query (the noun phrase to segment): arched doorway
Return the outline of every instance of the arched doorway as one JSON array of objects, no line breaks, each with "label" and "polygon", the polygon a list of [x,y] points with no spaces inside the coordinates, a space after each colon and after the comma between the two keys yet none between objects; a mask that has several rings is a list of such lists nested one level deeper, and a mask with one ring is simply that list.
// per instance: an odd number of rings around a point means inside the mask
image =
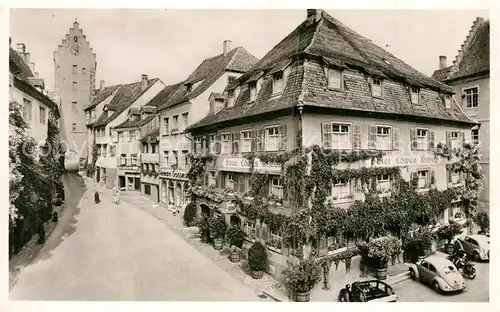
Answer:
[{"label": "arched doorway", "polygon": [[161,185],[161,193],[162,191],[161,202],[163,203],[167,203],[168,198],[167,195],[168,193],[167,184],[166,180],[162,180]]},{"label": "arched doorway", "polygon": [[183,196],[182,192],[181,183],[176,183],[175,190],[175,204],[178,208],[179,207],[182,205],[182,198]]},{"label": "arched doorway", "polygon": [[209,217],[210,217],[210,209],[207,205],[203,204],[200,204],[201,212],[201,214],[206,216]]},{"label": "arched doorway", "polygon": [[173,204],[175,203],[174,186],[173,182],[171,181],[169,181],[168,186],[168,202],[169,204]]}]

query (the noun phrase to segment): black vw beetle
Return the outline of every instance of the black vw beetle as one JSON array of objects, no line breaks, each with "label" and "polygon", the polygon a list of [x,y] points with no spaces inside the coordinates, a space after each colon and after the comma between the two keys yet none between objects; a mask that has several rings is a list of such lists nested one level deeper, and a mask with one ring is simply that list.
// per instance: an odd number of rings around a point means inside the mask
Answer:
[{"label": "black vw beetle", "polygon": [[338,301],[343,302],[395,302],[399,299],[392,287],[386,283],[379,280],[373,279],[375,280],[370,280],[355,282],[350,285],[348,284],[339,292]]}]

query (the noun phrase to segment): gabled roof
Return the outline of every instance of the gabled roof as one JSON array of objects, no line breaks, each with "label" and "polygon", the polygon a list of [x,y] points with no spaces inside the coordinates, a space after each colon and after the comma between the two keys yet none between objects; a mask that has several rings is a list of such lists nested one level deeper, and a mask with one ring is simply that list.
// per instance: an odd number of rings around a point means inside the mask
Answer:
[{"label": "gabled roof", "polygon": [[167,102],[172,95],[178,88],[183,87],[184,87],[184,82],[181,82],[176,84],[167,86],[154,97],[147,105],[148,106],[152,106],[158,108]]},{"label": "gabled roof", "polygon": [[[187,129],[193,129],[228,121],[294,107],[300,99],[305,105],[350,110],[425,117],[456,121],[472,122],[459,108],[446,110],[441,98],[436,94],[423,109],[410,105],[403,86],[415,86],[434,90],[440,93],[453,94],[452,88],[419,72],[396,57],[344,25],[323,11],[318,22],[309,23],[305,21],[294,30],[273,48],[245,74],[238,78],[232,88],[240,86],[241,90],[233,108],[224,108],[219,113],[210,115]],[[367,96],[354,96],[349,92],[336,92],[328,89],[323,68],[321,64],[343,69],[348,68],[357,70],[372,76],[386,78],[400,83],[398,89],[390,90],[383,101],[372,99],[368,84],[361,86],[355,80],[343,79],[347,90],[363,88]],[[283,92],[279,97],[271,97],[272,89],[272,73],[283,69],[288,66],[290,70]],[[248,105],[249,97],[248,83],[263,74],[264,80],[256,100],[252,105]],[[303,59],[314,61],[304,66]]]},{"label": "gabled roof", "polygon": [[107,87],[103,90],[98,92],[97,96],[94,98],[88,106],[84,108],[84,111],[94,108],[103,101],[113,94],[116,90],[122,86],[122,84],[118,85]]},{"label": "gabled roof", "polygon": [[121,124],[113,128],[115,129],[132,128],[136,128],[144,125],[155,118],[158,115],[156,114],[152,114],[144,118],[138,118],[134,120],[127,119]]},{"label": "gabled roof", "polygon": [[489,72],[490,68],[490,21],[488,20],[479,25],[477,30],[471,39],[462,56],[460,62],[456,66],[452,65],[435,71],[432,76],[432,78],[445,83],[457,79],[472,76],[477,74]]},{"label": "gabled roof", "polygon": [[[160,79],[157,78],[148,80],[147,86],[145,90],[141,91],[141,87],[142,81],[124,85],[122,85],[113,98],[109,104],[110,109],[111,107],[115,111],[111,114],[104,114],[107,112],[103,112],[98,120],[95,122],[94,127],[100,127],[104,126],[113,120],[129,107],[145,92],[155,83]],[[105,115],[109,115],[109,117],[102,117]]]},{"label": "gabled roof", "polygon": [[28,78],[34,78],[34,75],[29,66],[22,58],[13,48],[9,47],[9,71],[13,74],[18,78],[23,80],[28,81]]},{"label": "gabled roof", "polygon": [[[232,71],[242,73],[250,69],[258,60],[258,59],[247,51],[242,47],[237,47],[232,50],[225,56],[222,54],[204,60],[182,84],[178,84],[176,89],[171,95],[168,101],[162,104],[159,108],[161,110],[165,109],[189,100],[196,97],[205,91],[214,83],[227,71]],[[187,93],[185,85],[189,83],[193,85],[197,83],[200,83],[190,91],[192,92]]]},{"label": "gabled roof", "polygon": [[159,127],[156,127],[149,132],[142,136],[140,139],[141,142],[154,141],[158,141],[159,139]]}]

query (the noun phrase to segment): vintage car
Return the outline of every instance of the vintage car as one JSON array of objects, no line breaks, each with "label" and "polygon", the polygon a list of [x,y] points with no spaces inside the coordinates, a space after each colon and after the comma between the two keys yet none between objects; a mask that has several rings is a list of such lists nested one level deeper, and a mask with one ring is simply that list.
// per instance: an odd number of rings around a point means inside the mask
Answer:
[{"label": "vintage car", "polygon": [[392,287],[386,283],[378,280],[368,280],[362,281],[355,282],[350,285],[348,284],[339,292],[338,301],[343,302],[396,302],[398,298],[394,291]]},{"label": "vintage car", "polygon": [[475,261],[484,260],[489,260],[490,256],[490,240],[488,236],[482,235],[476,234],[478,235],[466,235],[465,237],[457,238],[454,244],[454,250],[463,250],[468,254],[472,256]]},{"label": "vintage car", "polygon": [[452,292],[464,290],[466,285],[462,276],[458,271],[455,265],[449,260],[443,257],[437,256],[430,256],[415,264],[410,264],[410,268],[409,270],[411,278],[432,286],[437,292]]}]

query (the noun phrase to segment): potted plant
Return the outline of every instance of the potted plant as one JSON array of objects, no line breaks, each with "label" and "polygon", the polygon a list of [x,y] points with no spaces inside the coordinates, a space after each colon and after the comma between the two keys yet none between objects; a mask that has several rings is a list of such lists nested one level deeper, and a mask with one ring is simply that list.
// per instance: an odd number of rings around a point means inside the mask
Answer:
[{"label": "potted plant", "polygon": [[234,194],[234,190],[232,188],[226,187],[224,190],[224,191],[227,196],[233,196]]},{"label": "potted plant", "polygon": [[310,291],[321,279],[321,268],[315,258],[310,258],[304,261],[303,261],[297,265],[292,265],[283,271],[283,278],[285,286],[293,293],[293,299],[297,302],[308,302],[310,299]]},{"label": "potted plant", "polygon": [[445,244],[445,252],[449,254],[453,254],[453,245],[451,242],[455,236],[461,234],[462,232],[462,227],[459,223],[451,222],[447,225],[443,226],[438,229],[437,234],[440,239],[444,239],[446,241]]},{"label": "potted plant", "polygon": [[384,281],[387,277],[387,265],[388,261],[392,259],[392,257],[395,252],[395,248],[398,244],[399,239],[391,235],[381,237],[371,240],[366,244],[365,248],[360,248],[360,251],[365,250],[368,252],[364,255],[371,260],[372,264],[376,266],[375,277]]},{"label": "potted plant", "polygon": [[481,211],[476,214],[473,219],[474,219],[474,222],[481,228],[481,232],[480,230],[479,234],[485,234],[488,232],[490,225],[490,221],[488,213]]},{"label": "potted plant", "polygon": [[209,217],[203,214],[197,219],[196,224],[199,229],[201,236],[201,240],[203,243],[207,243],[209,241],[210,233]]},{"label": "potted plant", "polygon": [[267,252],[265,247],[259,241],[255,241],[248,251],[248,263],[251,270],[251,275],[254,279],[258,279],[262,278],[265,269],[267,264]]},{"label": "potted plant", "polygon": [[217,217],[214,217],[209,220],[209,224],[210,234],[214,240],[214,248],[217,250],[221,250],[223,246],[223,242],[225,233],[226,232],[227,226],[223,218],[219,216],[215,216]]},{"label": "potted plant", "polygon": [[424,231],[420,232],[414,232],[413,235],[407,235],[404,240],[403,246],[404,254],[405,261],[410,261],[408,262],[415,263],[421,261],[425,256],[431,248],[433,243],[435,239],[435,234],[429,231]]},{"label": "potted plant", "polygon": [[241,249],[243,244],[244,234],[243,230],[240,227],[236,226],[232,226],[227,230],[226,235],[226,239],[230,246],[231,246],[230,253],[230,261],[234,263],[239,262],[241,257]]},{"label": "potted plant", "polygon": [[254,199],[254,198],[251,193],[248,192],[244,194],[244,198],[245,200],[249,200],[250,201]]},{"label": "potted plant", "polygon": [[193,223],[195,220],[197,209],[196,204],[193,202],[191,202],[185,207],[183,216],[184,224],[188,227],[194,226],[193,225]]}]

